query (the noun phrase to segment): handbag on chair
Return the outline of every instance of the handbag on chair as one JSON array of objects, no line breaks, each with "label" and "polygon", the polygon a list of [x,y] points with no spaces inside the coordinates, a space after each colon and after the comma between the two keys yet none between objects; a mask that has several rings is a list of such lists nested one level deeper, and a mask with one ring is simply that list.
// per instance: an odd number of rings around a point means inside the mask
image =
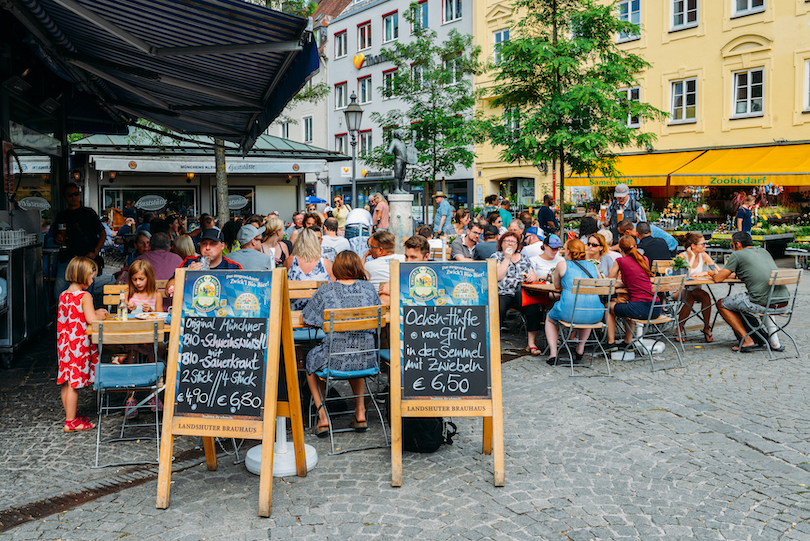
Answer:
[{"label": "handbag on chair", "polygon": [[[548,292],[537,292],[524,289],[522,283],[519,288],[520,302],[521,307],[531,306],[536,304],[549,305],[550,301]],[[542,282],[526,282],[532,284],[539,284]]]}]

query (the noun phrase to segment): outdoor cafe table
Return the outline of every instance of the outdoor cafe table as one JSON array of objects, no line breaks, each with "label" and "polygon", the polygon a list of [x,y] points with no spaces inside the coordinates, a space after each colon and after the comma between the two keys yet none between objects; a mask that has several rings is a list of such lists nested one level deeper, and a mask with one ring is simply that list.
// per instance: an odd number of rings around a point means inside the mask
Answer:
[{"label": "outdoor cafe table", "polygon": [[[716,282],[708,277],[703,278],[686,280],[685,286],[695,286],[728,285],[729,289],[727,295],[730,294],[732,286],[744,283],[736,278],[729,278],[721,282]],[[547,282],[543,283],[526,283],[522,284],[523,289],[539,292],[560,292],[554,286],[552,282]],[[711,288],[707,288],[712,301],[712,306],[716,306],[718,300]],[[621,281],[617,281],[617,292],[626,292]],[[719,313],[716,309],[710,327],[713,329]],[[699,312],[694,312],[685,321],[697,316]]]}]

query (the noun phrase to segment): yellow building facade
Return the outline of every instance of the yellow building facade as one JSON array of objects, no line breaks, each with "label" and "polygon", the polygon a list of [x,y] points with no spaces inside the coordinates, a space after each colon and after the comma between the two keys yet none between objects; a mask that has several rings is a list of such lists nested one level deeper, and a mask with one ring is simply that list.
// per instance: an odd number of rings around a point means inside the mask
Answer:
[{"label": "yellow building facade", "polygon": [[[665,120],[643,123],[636,128],[657,134],[655,149],[626,150],[618,165],[624,179],[573,179],[565,185],[607,185],[623,181],[633,186],[648,188],[658,197],[669,196],[686,186],[751,186],[771,183],[786,186],[810,186],[810,129],[810,3],[803,0],[621,0],[616,3],[619,15],[641,26],[639,36],[616,36],[621,49],[640,55],[653,66],[638,76],[638,88],[626,89],[631,95],[668,113]],[[482,144],[477,148],[476,181],[485,193],[495,190],[503,180],[517,174],[535,178],[538,199],[550,188],[550,178],[533,167],[519,167],[499,162],[496,149]],[[507,27],[511,13],[508,2],[476,0],[475,41],[491,57],[498,29]],[[490,74],[476,78],[478,88],[492,83]]]}]

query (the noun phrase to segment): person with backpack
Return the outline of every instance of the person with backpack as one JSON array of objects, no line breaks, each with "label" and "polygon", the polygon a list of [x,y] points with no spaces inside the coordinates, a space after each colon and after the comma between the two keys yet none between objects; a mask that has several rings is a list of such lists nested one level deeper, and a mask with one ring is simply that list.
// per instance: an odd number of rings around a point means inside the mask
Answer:
[{"label": "person with backpack", "polygon": [[634,199],[630,197],[630,192],[628,186],[623,183],[617,185],[614,191],[614,200],[609,206],[607,210],[607,218],[604,224],[610,230],[615,240],[621,237],[618,227],[619,221],[628,220],[632,223],[646,222],[646,214],[640,203]]}]

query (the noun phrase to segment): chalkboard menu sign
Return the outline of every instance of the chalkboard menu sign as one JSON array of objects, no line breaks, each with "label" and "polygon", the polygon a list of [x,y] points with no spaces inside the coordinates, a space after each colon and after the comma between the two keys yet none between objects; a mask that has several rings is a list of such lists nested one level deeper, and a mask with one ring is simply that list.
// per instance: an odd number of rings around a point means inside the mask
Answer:
[{"label": "chalkboard menu sign", "polygon": [[392,447],[392,487],[402,485],[403,417],[481,417],[483,421],[483,453],[493,455],[494,484],[501,487],[505,484],[500,356],[500,339],[498,315],[497,270],[495,259],[481,262],[391,262],[391,351],[390,390]]},{"label": "chalkboard menu sign", "polygon": [[487,312],[488,290],[486,275],[487,268],[485,263],[401,263],[400,268],[400,313],[402,348],[402,398],[423,397],[490,397],[490,388],[488,316]]},{"label": "chalkboard menu sign", "polygon": [[260,417],[263,411],[265,352],[267,345],[267,320],[258,318],[217,317],[213,318],[185,317],[179,359],[180,366],[175,409],[176,414],[209,413],[219,415],[236,415],[252,417]]},{"label": "chalkboard menu sign", "polygon": [[260,418],[263,408],[266,352],[268,345],[267,325],[271,307],[270,298],[273,274],[269,271],[260,271],[247,274],[230,271],[188,271],[185,276],[183,311],[181,330],[175,413],[179,415],[209,415]]},{"label": "chalkboard menu sign", "polygon": [[258,514],[269,517],[271,504],[275,437],[277,417],[290,417],[297,474],[304,477],[307,471],[301,407],[294,350],[293,326],[286,270],[282,268],[271,271],[191,271],[184,268],[176,270],[166,381],[166,406],[164,411],[158,477],[157,508],[168,508],[171,481],[174,436],[202,436],[208,470],[217,470],[217,460],[214,437],[262,440]]}]

